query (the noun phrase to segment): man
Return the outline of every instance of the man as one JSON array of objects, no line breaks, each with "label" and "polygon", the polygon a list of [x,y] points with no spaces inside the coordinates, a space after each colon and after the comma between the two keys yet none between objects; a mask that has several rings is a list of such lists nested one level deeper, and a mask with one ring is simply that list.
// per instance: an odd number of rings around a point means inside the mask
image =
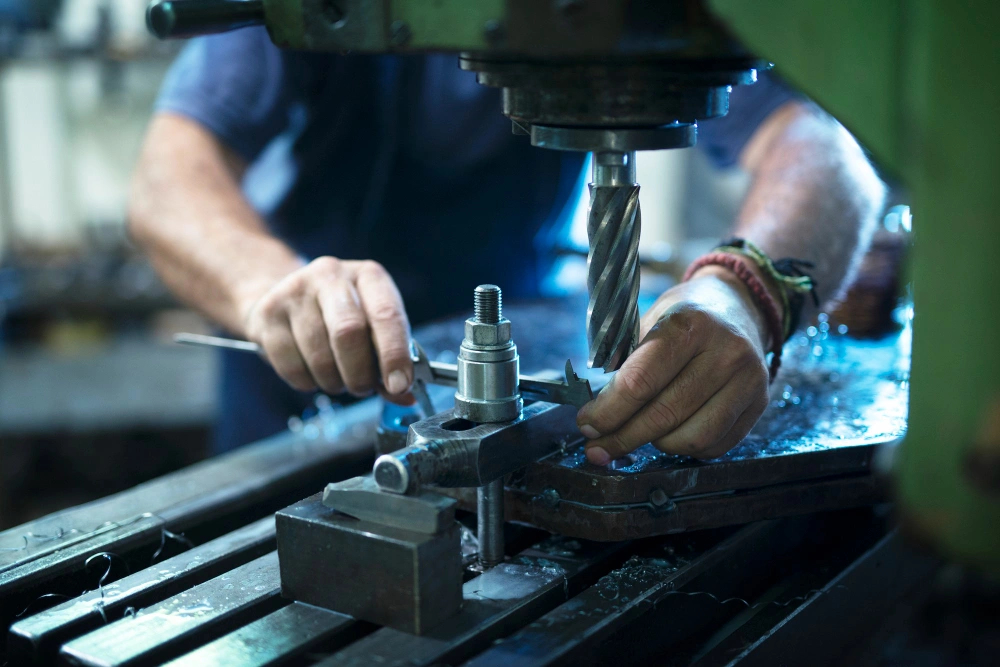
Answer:
[{"label": "man", "polygon": [[[501,283],[508,298],[532,297],[550,262],[550,250],[537,241],[558,222],[581,169],[583,155],[538,149],[511,134],[496,91],[478,85],[471,73],[459,71],[453,56],[348,56],[283,52],[272,45],[262,29],[249,29],[190,42],[165,82],[137,169],[130,209],[131,231],[175,294],[231,332],[259,343],[276,374],[296,390],[367,395],[377,390],[390,401],[409,404],[413,370],[407,351],[411,323],[465,309],[471,287],[485,282]],[[602,393],[578,413],[590,461],[601,465],[649,441],[666,452],[714,458],[740,442],[767,405],[766,351],[776,344],[760,299],[733,270],[710,264],[664,294],[644,317],[641,344]],[[866,242],[882,200],[882,185],[849,133],[773,80],[734,90],[730,117],[702,123],[699,142],[719,164],[740,163],[754,178],[733,233],[754,242],[771,256],[806,258],[826,298],[834,296]],[[258,358],[225,356],[219,448],[235,446],[280,430],[286,417],[302,408],[301,395],[282,385]],[[780,287],[760,269],[753,270],[779,305]]]}]

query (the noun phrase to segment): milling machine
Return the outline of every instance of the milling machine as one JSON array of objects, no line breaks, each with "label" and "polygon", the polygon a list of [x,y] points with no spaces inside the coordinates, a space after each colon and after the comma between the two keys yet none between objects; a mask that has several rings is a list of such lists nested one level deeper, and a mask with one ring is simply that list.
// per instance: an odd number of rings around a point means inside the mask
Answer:
[{"label": "milling machine", "polygon": [[697,122],[726,114],[731,86],[755,82],[758,67],[769,66],[746,52],[706,10],[702,2],[587,2],[583,0],[455,2],[399,2],[357,0],[159,0],[152,3],[147,14],[149,28],[160,38],[183,37],[265,24],[274,43],[283,48],[338,52],[387,53],[455,52],[461,68],[475,72],[481,84],[502,89],[502,112],[511,119],[513,133],[527,135],[533,145],[553,150],[591,152],[593,175],[590,187],[587,328],[590,366],[616,371],[636,346],[639,323],[637,301],[639,286],[638,252],[641,218],[635,168],[635,151],[690,147],[696,142]]},{"label": "milling machine", "polygon": [[[876,343],[831,339],[820,356],[811,337],[795,347],[771,407],[745,443],[722,459],[705,463],[658,455],[647,447],[602,469],[584,463],[571,407],[545,400],[525,401],[525,389],[536,379],[566,397],[577,380],[570,371],[558,381],[520,375],[519,358],[549,368],[583,351],[593,367],[616,370],[635,345],[639,215],[633,151],[691,145],[698,120],[724,114],[730,85],[751,83],[760,62],[741,48],[700,2],[461,0],[192,0],[154,4],[149,19],[155,33],[176,37],[264,24],[279,47],[384,53],[451,51],[486,84],[499,87],[514,130],[540,147],[593,152],[586,344],[582,346],[551,311],[510,313],[521,355],[504,325],[497,289],[477,291],[477,317],[416,332],[430,354],[415,356],[426,380],[457,384],[455,408],[406,424],[407,446],[379,457],[373,473],[328,485],[324,493],[294,503],[275,518],[246,523],[301,498],[301,490],[364,470],[376,407],[369,401],[310,421],[304,428],[110,499],[0,534],[0,611],[11,621],[9,656],[41,660],[59,654],[75,664],[145,664],[176,658],[178,663],[311,661],[315,650],[330,664],[469,664],[595,662],[626,654],[641,663],[669,647],[676,659],[713,665],[735,659],[772,664],[822,618],[838,617],[835,632],[811,637],[800,662],[847,647],[853,632],[883,613],[892,600],[926,578],[937,564],[907,556],[879,511],[841,509],[871,505],[884,497],[872,474],[875,450],[905,433],[907,384],[898,380],[908,367],[908,333]],[[96,556],[112,551],[144,566],[153,548],[168,546],[181,529],[205,544],[123,578],[111,558],[96,590],[38,614],[38,596],[72,592]],[[454,368],[428,361],[463,338]],[[841,512],[726,528],[760,520],[836,509]],[[478,504],[478,543],[466,524]]]},{"label": "milling machine", "polygon": [[[752,84],[763,63],[742,48],[700,2],[589,2],[579,1],[401,2],[348,0],[154,0],[146,14],[150,29],[161,38],[184,37],[264,24],[274,42],[283,48],[368,53],[456,52],[461,68],[476,72],[479,83],[502,89],[502,108],[516,134],[526,135],[537,148],[590,152],[593,167],[587,228],[589,237],[587,326],[588,366],[617,371],[638,342],[639,248],[641,217],[635,167],[635,152],[693,146],[699,121],[726,114],[731,86]],[[295,600],[317,603],[360,618],[420,633],[459,609],[461,573],[452,505],[427,487],[477,488],[479,564],[491,568],[504,560],[504,479],[577,440],[571,410],[541,402],[524,407],[522,395],[533,380],[519,378],[519,360],[509,321],[502,317],[500,288],[489,285],[475,289],[475,316],[467,321],[455,371],[442,374],[417,354],[417,383],[455,382],[454,408],[410,425],[406,448],[380,456],[369,480],[356,479],[327,487],[322,501],[337,517],[309,504],[278,514],[278,544],[284,594]],[[409,592],[409,596],[371,597],[385,573],[365,568],[379,539],[380,529],[388,530],[412,567],[389,568],[402,576],[391,587]],[[850,479],[834,507],[875,501],[877,495],[866,480]],[[637,505],[655,516],[675,503],[669,495],[651,493]],[[396,536],[426,513],[435,539]],[[590,531],[562,526],[562,534],[608,540],[625,536],[621,530]],[[552,508],[582,500],[545,488]],[[424,595],[421,588],[438,586],[449,581],[451,594]],[[579,382],[567,361],[565,394]],[[626,536],[635,537],[666,531],[646,527]],[[376,561],[392,562],[392,551],[377,551]],[[818,508],[796,499],[794,512]],[[368,522],[363,531],[339,515]],[[740,482],[730,479],[720,492],[730,493]],[[608,486],[596,480],[605,506]],[[588,384],[577,408],[592,396]],[[339,552],[336,558],[319,557],[331,548]],[[318,567],[326,584],[314,585]],[[553,527],[535,516],[534,524]]]}]

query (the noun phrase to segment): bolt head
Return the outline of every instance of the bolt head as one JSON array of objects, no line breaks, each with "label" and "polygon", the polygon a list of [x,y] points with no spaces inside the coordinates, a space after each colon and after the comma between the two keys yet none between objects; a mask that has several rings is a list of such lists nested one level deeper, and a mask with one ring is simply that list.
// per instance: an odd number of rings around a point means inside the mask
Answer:
[{"label": "bolt head", "polygon": [[505,318],[500,320],[498,324],[489,324],[478,322],[471,318],[466,320],[465,325],[465,339],[476,346],[494,346],[505,345],[511,341],[511,328],[510,321]]},{"label": "bolt head", "polygon": [[373,470],[373,478],[381,490],[393,493],[404,494],[409,490],[411,479],[408,470],[403,462],[390,455],[382,455],[376,460]]}]

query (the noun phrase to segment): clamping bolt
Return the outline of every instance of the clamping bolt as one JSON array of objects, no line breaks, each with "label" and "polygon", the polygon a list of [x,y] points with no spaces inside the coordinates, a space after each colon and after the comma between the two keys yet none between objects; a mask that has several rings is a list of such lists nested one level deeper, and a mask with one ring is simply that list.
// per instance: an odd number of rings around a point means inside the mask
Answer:
[{"label": "clamping bolt", "polygon": [[477,423],[506,422],[516,420],[521,414],[523,402],[518,389],[519,373],[519,359],[516,347],[511,338],[510,321],[502,316],[502,296],[500,288],[494,285],[479,285],[474,294],[474,316],[465,321],[465,335],[457,358],[457,386],[454,412],[456,416]]}]

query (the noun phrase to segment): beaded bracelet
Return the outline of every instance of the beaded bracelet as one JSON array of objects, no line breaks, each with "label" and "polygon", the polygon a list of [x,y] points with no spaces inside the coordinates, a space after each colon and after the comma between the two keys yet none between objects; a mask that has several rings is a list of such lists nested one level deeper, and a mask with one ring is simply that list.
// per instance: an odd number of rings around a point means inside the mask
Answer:
[{"label": "beaded bracelet", "polygon": [[751,262],[746,256],[717,251],[703,256],[690,265],[684,275],[684,281],[689,280],[695,272],[706,266],[713,265],[723,266],[733,272],[747,287],[756,303],[763,313],[769,334],[771,358],[769,366],[769,379],[773,381],[780,367],[782,350],[785,339],[783,335],[782,318],[779,312],[777,302],[751,268]]},{"label": "beaded bracelet", "polygon": [[783,341],[787,341],[798,327],[805,301],[805,295],[810,294],[817,308],[819,303],[815,279],[803,271],[803,267],[813,268],[813,263],[802,259],[785,258],[774,261],[756,245],[748,240],[734,237],[719,246],[714,251],[748,257],[778,288],[783,308]]},{"label": "beaded bracelet", "polygon": [[[770,352],[772,356],[769,368],[772,382],[780,366],[783,346],[798,326],[804,304],[805,294],[810,294],[818,308],[819,302],[815,280],[803,271],[802,267],[810,268],[814,265],[808,261],[790,258],[773,261],[758,247],[747,239],[733,238],[717,247],[713,252],[698,259],[685,272],[684,281],[688,280],[700,268],[710,265],[719,265],[730,269],[748,288],[764,315],[770,339]],[[783,307],[780,311],[777,302],[751,268],[751,262],[776,283]]]}]

